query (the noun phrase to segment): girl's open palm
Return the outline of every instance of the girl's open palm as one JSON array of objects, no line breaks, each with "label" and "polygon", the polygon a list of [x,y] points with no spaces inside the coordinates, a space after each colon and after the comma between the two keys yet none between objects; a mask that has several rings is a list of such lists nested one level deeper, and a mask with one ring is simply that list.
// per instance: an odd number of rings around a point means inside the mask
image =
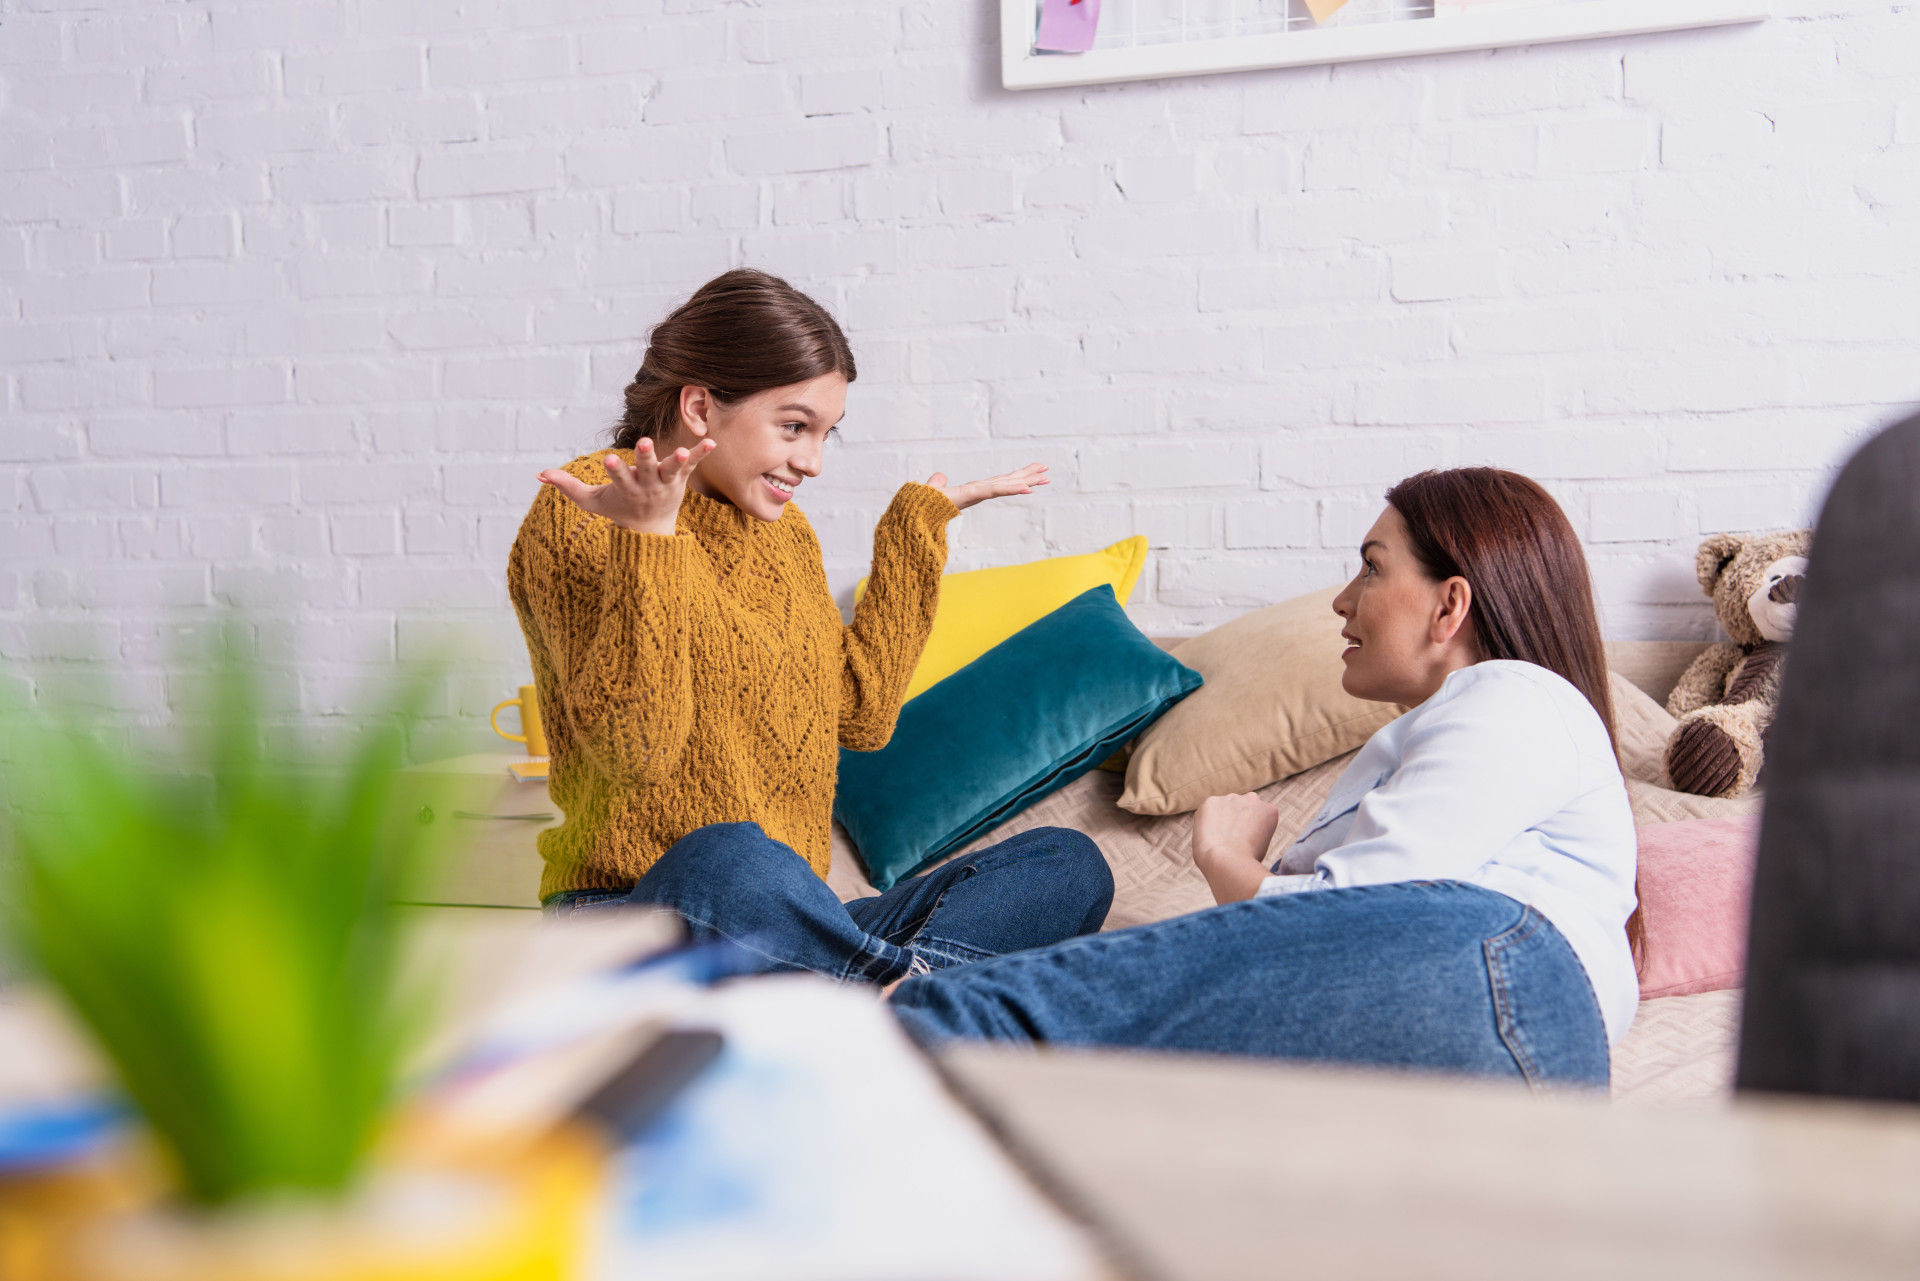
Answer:
[{"label": "girl's open palm", "polygon": [[710,438],[690,450],[681,447],[664,458],[656,459],[652,440],[642,438],[634,448],[634,463],[629,467],[617,454],[609,453],[601,458],[610,478],[606,484],[592,486],[560,468],[539,472],[540,481],[555,488],[582,509],[635,532],[674,535],[677,515],[690,474],[717,446]]},{"label": "girl's open palm", "polygon": [[1034,488],[1048,484],[1046,464],[1032,463],[1012,473],[951,486],[944,472],[936,472],[924,483],[940,491],[962,511],[987,499],[1004,496],[1031,493]]}]

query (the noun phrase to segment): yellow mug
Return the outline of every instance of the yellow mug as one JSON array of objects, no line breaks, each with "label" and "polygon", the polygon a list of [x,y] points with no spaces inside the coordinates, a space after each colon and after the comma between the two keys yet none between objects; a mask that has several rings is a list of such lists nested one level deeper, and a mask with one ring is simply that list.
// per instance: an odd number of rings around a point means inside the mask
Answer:
[{"label": "yellow mug", "polygon": [[[548,756],[548,745],[539,714],[535,686],[520,686],[518,697],[501,702],[491,710],[490,723],[494,731],[510,741],[524,743],[530,756]],[[510,734],[498,725],[499,712],[508,707],[519,707],[522,734]]]}]

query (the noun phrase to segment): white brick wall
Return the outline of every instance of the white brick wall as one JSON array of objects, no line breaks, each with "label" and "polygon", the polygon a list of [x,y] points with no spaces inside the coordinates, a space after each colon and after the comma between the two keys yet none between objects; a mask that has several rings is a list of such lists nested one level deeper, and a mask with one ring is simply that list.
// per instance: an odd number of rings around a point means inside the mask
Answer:
[{"label": "white brick wall", "polygon": [[1886,0],[1790,0],[1763,26],[1385,63],[1013,95],[996,88],[995,2],[628,0],[0,0],[0,663],[95,703],[112,700],[73,658],[111,655],[149,719],[200,695],[165,669],[173,608],[239,600],[261,611],[258,641],[289,719],[333,721],[359,675],[394,657],[464,656],[435,709],[459,745],[491,742],[473,721],[526,671],[503,585],[503,559],[539,468],[589,448],[613,417],[650,323],[703,279],[732,264],[764,265],[816,293],[847,323],[864,368],[828,475],[804,494],[840,590],[861,571],[872,521],[902,479],[1049,461],[1056,484],[1041,497],[964,517],[954,544],[960,568],[1091,548],[1138,530],[1156,549],[1132,613],[1151,631],[1189,631],[1341,576],[1385,486],[1415,468],[1484,460],[1539,475],[1560,495],[1587,540],[1613,635],[1705,636],[1713,626],[1687,568],[1701,534],[1806,520],[1837,459],[1920,392],[1920,13]]}]

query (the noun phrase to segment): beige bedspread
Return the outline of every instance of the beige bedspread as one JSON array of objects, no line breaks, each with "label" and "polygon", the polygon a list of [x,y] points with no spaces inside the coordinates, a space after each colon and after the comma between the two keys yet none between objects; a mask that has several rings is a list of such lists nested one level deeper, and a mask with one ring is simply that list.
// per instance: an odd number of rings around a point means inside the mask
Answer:
[{"label": "beige bedspread", "polygon": [[[1113,871],[1117,893],[1105,929],[1119,929],[1211,907],[1214,901],[1190,854],[1192,814],[1153,817],[1130,814],[1115,804],[1123,788],[1122,775],[1097,770],[1040,802],[956,853],[955,857],[1038,826],[1063,826],[1086,833],[1100,846]],[[1614,1052],[1614,1094],[1619,1099],[1673,1105],[1699,1105],[1724,1097],[1731,1074],[1737,994],[1724,992],[1643,1002],[1636,1025]],[[1649,694],[1616,673],[1613,683],[1617,742],[1637,823],[1644,824],[1758,813],[1758,793],[1731,802],[1692,796],[1666,788],[1661,756],[1674,722]],[[1281,818],[1271,853],[1275,859],[1313,817],[1352,753],[1261,789],[1259,795],[1280,809]],[[844,900],[874,894],[845,832],[835,824],[829,883]]]},{"label": "beige bedspread", "polygon": [[1730,1098],[1742,992],[1729,990],[1642,1001],[1633,1027],[1612,1052],[1612,1096],[1617,1102],[1673,1107],[1700,1107],[1721,1104]]},{"label": "beige bedspread", "polygon": [[[959,851],[955,857],[1041,825],[1074,828],[1092,837],[1107,857],[1116,881],[1115,900],[1106,929],[1124,928],[1212,906],[1213,900],[1190,855],[1192,815],[1139,816],[1120,809],[1116,803],[1124,783],[1120,774],[1097,770],[1043,800]],[[1759,794],[1731,801],[1702,798],[1666,788],[1661,754],[1674,721],[1645,693],[1616,677],[1614,688],[1617,742],[1637,823],[1644,824],[1757,813]],[[1261,789],[1259,795],[1280,809],[1280,821],[1271,852],[1276,859],[1314,816],[1353,752]],[[835,824],[830,882],[843,900],[873,894],[845,832]]]}]

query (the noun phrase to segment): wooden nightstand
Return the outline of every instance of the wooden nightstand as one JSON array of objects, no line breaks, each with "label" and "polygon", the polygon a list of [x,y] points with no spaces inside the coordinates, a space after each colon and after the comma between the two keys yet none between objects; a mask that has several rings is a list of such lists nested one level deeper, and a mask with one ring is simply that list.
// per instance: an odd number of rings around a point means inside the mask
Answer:
[{"label": "wooden nightstand", "polygon": [[506,771],[508,764],[530,759],[520,751],[482,753],[412,766],[407,773],[457,776],[457,801],[434,811],[432,821],[454,825],[454,842],[420,902],[454,906],[537,909],[542,862],[535,843],[539,832],[560,823],[562,815],[549,800],[545,780],[518,781]]}]

